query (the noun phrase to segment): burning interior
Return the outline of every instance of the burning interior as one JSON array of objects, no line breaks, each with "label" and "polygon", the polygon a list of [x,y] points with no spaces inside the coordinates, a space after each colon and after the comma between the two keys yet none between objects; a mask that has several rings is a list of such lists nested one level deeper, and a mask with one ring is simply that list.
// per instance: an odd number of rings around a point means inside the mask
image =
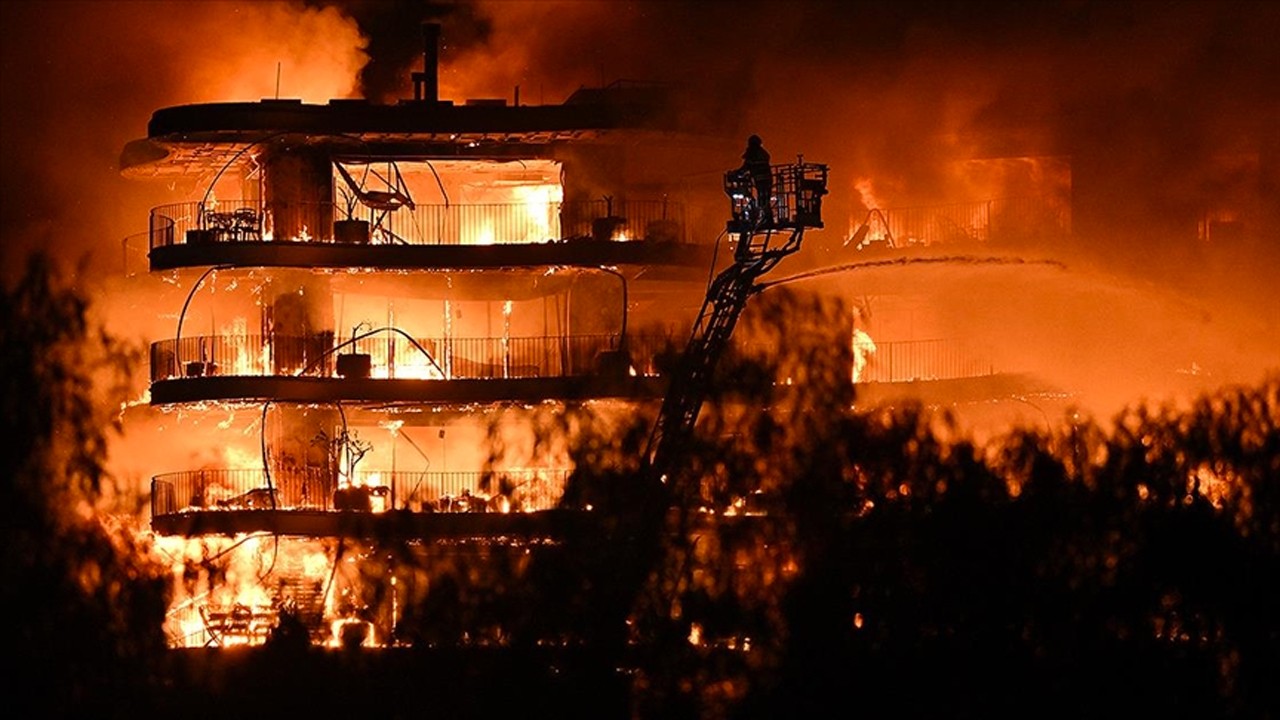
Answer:
[{"label": "burning interior", "polygon": [[[414,100],[387,107],[349,100],[316,107],[288,101],[180,107],[156,112],[147,137],[126,147],[126,177],[183,180],[195,188],[191,200],[153,208],[146,237],[150,272],[167,272],[183,296],[172,337],[151,344],[148,394],[155,431],[173,439],[185,458],[151,478],[151,523],[183,583],[166,628],[173,645],[185,647],[261,644],[285,612],[319,644],[392,645],[429,634],[422,605],[445,602],[439,566],[478,556],[509,572],[465,585],[480,593],[488,582],[516,583],[530,553],[554,553],[568,513],[590,513],[591,502],[565,498],[573,454],[563,444],[534,441],[538,415],[584,401],[623,415],[659,398],[664,387],[659,365],[693,320],[678,304],[696,305],[709,248],[691,241],[679,186],[663,186],[625,160],[635,139],[653,131],[650,118],[620,113],[608,88],[559,106],[453,105],[421,85]],[[502,621],[494,618],[484,641],[501,641]],[[434,73],[429,31],[425,74]],[[188,578],[192,563],[207,571]]]},{"label": "burning interior", "polygon": [[[717,357],[758,274],[799,248],[798,231],[819,226],[827,176],[799,163],[796,175],[776,168],[769,225],[761,226],[750,184],[727,174],[724,187],[667,177],[654,156],[690,153],[691,143],[664,125],[663,93],[624,84],[580,91],[559,107],[441,101],[429,85],[437,30],[430,30],[416,97],[393,106],[338,100],[322,106],[284,100],[168,108],[154,114],[147,137],[125,147],[125,176],[183,181],[194,187],[192,199],[152,208],[145,240],[151,273],[168,273],[183,296],[172,337],[151,344],[148,397],[162,432],[196,448],[151,479],[151,524],[176,568],[201,558],[210,576],[188,581],[171,609],[169,636],[178,647],[260,643],[270,634],[272,614],[292,613],[317,643],[393,645],[431,634],[419,610],[436,601],[429,569],[481,548],[494,567],[520,568],[530,553],[554,553],[572,515],[591,515],[591,498],[567,491],[575,468],[573,447],[539,441],[538,418],[583,403],[622,416],[651,412],[665,395],[650,447],[692,425],[711,366],[688,365],[688,356]],[[895,208],[868,178],[855,184],[860,199],[834,267],[809,268],[809,276],[883,262],[922,261],[1066,236],[1071,171],[1055,158],[972,160],[954,166],[955,184],[980,201]],[[935,297],[866,278],[841,320],[848,380],[872,398],[936,387],[942,396],[994,397],[1026,379],[1000,364],[980,338],[955,336]],[[755,271],[707,285],[706,268],[723,262],[716,237],[732,233],[737,262],[761,258]],[[713,514],[750,515],[762,508],[760,492],[745,492],[704,504]],[[733,218],[722,230],[701,220],[728,194]],[[748,331],[734,343],[749,355],[754,344],[785,345],[786,338],[753,338]],[[704,333],[680,365],[672,359],[691,330]],[[496,619],[484,636],[498,642],[503,624]]]}]

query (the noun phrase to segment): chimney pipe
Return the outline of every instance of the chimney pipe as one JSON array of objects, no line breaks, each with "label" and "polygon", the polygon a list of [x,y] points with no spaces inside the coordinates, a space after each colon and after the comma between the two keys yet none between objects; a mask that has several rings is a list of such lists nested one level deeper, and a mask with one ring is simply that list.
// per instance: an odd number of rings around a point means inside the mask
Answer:
[{"label": "chimney pipe", "polygon": [[414,99],[418,101],[439,102],[438,77],[439,47],[439,39],[441,27],[438,23],[422,23],[424,45],[423,58],[423,71],[412,73],[414,85]]}]

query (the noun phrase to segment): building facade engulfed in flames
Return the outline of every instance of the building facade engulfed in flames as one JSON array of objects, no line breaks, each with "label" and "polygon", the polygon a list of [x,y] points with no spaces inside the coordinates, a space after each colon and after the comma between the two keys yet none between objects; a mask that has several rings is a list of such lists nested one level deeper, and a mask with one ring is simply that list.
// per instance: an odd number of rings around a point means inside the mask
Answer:
[{"label": "building facade engulfed in flames", "polygon": [[[622,414],[664,397],[663,354],[684,343],[706,288],[724,198],[718,185],[703,195],[663,170],[673,155],[698,168],[696,143],[682,142],[663,109],[663,88],[621,83],[577,92],[560,105],[529,106],[490,100],[455,103],[437,98],[433,49],[438,28],[428,25],[426,63],[412,98],[391,106],[344,99],[317,106],[289,100],[180,106],[156,111],[145,138],[125,148],[125,175],[146,180],[198,179],[191,200],[152,209],[147,236],[150,272],[171,274],[185,294],[173,334],[150,347],[150,404],[205,445],[190,466],[158,468],[151,482],[151,525],[182,577],[167,629],[173,647],[263,644],[286,612],[306,627],[314,644],[373,646],[413,642],[503,642],[501,623],[436,633],[424,610],[442,589],[438,569],[481,556],[510,582],[592,507],[564,495],[573,468],[569,447],[534,441],[537,411],[582,402]],[[862,295],[848,321],[852,382],[884,384],[997,377],[993,360],[956,339],[933,335],[928,315],[909,298]],[[873,211],[850,222],[849,257],[871,258],[949,242],[983,242],[1009,227],[1067,228],[1067,217],[1031,218],[1046,207],[984,202],[969,206]],[[704,147],[711,169],[738,151]]]},{"label": "building facade engulfed in flames", "polygon": [[[149,271],[170,274],[186,294],[172,337],[153,342],[150,351],[150,405],[189,438],[202,437],[193,466],[160,468],[151,480],[151,525],[183,581],[166,630],[176,647],[260,645],[287,611],[320,644],[389,645],[407,636],[405,611],[436,590],[425,567],[465,555],[504,553],[515,577],[537,547],[554,546],[565,515],[589,511],[562,501],[572,464],[565,448],[531,443],[535,412],[575,401],[619,408],[662,397],[656,358],[692,319],[675,305],[699,296],[711,247],[691,242],[686,207],[635,147],[662,130],[659,88],[627,84],[580,91],[562,104],[529,106],[485,99],[456,103],[438,98],[434,51],[439,27],[427,25],[425,71],[415,74],[415,97],[390,106],[345,99],[318,106],[287,99],[171,107],[154,113],[147,135],[124,149],[124,175],[145,180],[195,180],[198,191],[186,202],[153,208],[147,235]],[[416,557],[388,557],[384,540]]]}]

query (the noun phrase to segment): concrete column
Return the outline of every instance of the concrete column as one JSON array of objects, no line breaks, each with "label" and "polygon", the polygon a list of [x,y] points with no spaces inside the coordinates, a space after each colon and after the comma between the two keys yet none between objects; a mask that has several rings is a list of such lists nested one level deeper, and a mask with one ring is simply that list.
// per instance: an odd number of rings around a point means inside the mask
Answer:
[{"label": "concrete column", "polygon": [[329,152],[323,148],[283,144],[274,146],[264,156],[264,188],[266,208],[270,215],[273,238],[277,241],[297,240],[306,237],[316,241],[331,241],[333,236],[333,172]]}]

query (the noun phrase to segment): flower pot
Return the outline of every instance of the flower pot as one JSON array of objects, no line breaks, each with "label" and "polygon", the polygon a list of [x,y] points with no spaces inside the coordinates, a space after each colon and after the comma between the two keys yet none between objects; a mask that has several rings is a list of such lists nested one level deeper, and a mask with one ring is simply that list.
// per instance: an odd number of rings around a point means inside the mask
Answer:
[{"label": "flower pot", "polygon": [[217,364],[210,362],[193,361],[185,364],[185,375],[188,377],[199,377],[216,374]]},{"label": "flower pot", "polygon": [[339,355],[337,359],[337,374],[344,378],[369,378],[371,373],[371,356],[366,353],[349,353]]},{"label": "flower pot", "polygon": [[592,220],[592,238],[597,241],[611,241],[619,229],[624,227],[626,223],[626,218],[615,216],[607,216]]},{"label": "flower pot", "polygon": [[612,378],[625,378],[631,376],[632,362],[630,355],[626,350],[617,350],[603,350],[597,353],[595,360],[595,369],[599,375]]},{"label": "flower pot", "polygon": [[336,243],[359,244],[368,244],[370,240],[370,229],[368,221],[362,220],[347,219],[334,222],[334,237]]},{"label": "flower pot", "polygon": [[334,506],[335,510],[369,512],[372,508],[372,499],[370,491],[364,487],[346,487],[335,489],[334,494]]}]

